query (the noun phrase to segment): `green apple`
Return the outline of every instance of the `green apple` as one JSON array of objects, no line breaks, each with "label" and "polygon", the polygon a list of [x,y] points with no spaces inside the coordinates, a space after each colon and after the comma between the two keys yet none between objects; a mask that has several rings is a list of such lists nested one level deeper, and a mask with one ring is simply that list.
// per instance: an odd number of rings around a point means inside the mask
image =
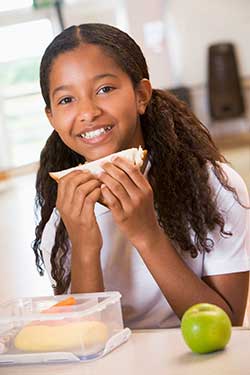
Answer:
[{"label": "green apple", "polygon": [[181,322],[181,329],[182,335],[186,343],[193,352],[200,353],[207,353],[223,349],[227,344],[231,336],[231,322],[225,311],[219,307],[215,305],[207,303],[201,303],[192,306],[183,315]]}]

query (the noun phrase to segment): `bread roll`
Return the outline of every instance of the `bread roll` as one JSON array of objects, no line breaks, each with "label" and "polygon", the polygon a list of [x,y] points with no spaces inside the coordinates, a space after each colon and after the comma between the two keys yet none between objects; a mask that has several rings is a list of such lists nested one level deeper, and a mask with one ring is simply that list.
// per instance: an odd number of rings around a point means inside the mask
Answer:
[{"label": "bread roll", "polygon": [[83,355],[95,353],[103,349],[108,338],[108,328],[104,323],[97,321],[78,321],[76,322],[69,322],[62,324],[51,324],[45,322],[40,324],[28,325],[21,329],[15,338],[14,343],[17,349],[27,352],[65,351],[72,350],[76,353],[78,352]]},{"label": "bread roll", "polygon": [[101,166],[102,162],[110,162],[113,156],[120,156],[132,162],[139,167],[142,167],[147,154],[147,150],[143,150],[141,146],[138,147],[140,148],[132,148],[125,150],[112,154],[109,155],[103,158],[96,160],[92,162],[87,162],[82,165],[79,165],[75,167],[56,172],[50,172],[49,174],[52,178],[58,182],[60,178],[75,170],[88,170],[92,173],[95,174],[99,173],[103,170]]}]

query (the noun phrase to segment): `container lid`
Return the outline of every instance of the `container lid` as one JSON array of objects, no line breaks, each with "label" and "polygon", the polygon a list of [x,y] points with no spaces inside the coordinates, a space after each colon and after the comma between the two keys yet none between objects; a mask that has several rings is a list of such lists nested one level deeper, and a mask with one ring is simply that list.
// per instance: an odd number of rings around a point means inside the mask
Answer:
[{"label": "container lid", "polygon": [[[99,312],[105,309],[110,305],[119,302],[122,295],[118,292],[112,292],[88,293],[56,296],[25,298],[14,299],[0,304],[0,325],[4,324],[23,321],[38,320],[42,321],[51,320],[60,320],[66,318],[71,318],[86,317],[94,313]],[[74,297],[77,303],[73,305],[53,308],[49,311],[51,307],[57,303],[69,297],[70,296]]]}]

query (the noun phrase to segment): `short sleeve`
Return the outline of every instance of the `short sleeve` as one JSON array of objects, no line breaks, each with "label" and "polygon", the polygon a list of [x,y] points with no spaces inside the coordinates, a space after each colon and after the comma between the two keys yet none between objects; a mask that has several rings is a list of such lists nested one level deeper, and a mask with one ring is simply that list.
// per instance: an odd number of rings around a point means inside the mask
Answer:
[{"label": "short sleeve", "polygon": [[55,282],[51,275],[51,269],[52,271],[51,262],[51,252],[54,245],[55,239],[56,229],[59,222],[60,218],[57,212],[56,207],[52,212],[51,216],[49,220],[46,224],[42,234],[41,243],[40,247],[42,252],[44,263],[45,269],[49,277],[52,287],[55,285]]},{"label": "short sleeve", "polygon": [[[231,273],[249,271],[250,267],[250,209],[244,207],[234,198],[233,193],[227,190],[222,186],[214,175],[211,175],[210,181],[216,193],[216,199],[219,210],[223,214],[225,222],[225,232],[229,232],[232,234],[228,236],[222,236],[219,229],[216,230],[208,234],[208,237],[213,240],[214,244],[213,249],[209,253],[205,253],[204,258],[203,270],[202,275],[205,276]],[[245,183],[238,173],[226,164],[222,164],[223,169],[228,178],[228,183],[236,189],[240,202],[245,206],[249,207],[249,197]]]}]

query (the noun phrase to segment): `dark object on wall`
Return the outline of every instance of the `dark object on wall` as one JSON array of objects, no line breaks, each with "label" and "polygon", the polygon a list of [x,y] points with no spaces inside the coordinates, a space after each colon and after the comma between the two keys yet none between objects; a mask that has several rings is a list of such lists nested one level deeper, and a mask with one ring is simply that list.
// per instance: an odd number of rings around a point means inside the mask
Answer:
[{"label": "dark object on wall", "polygon": [[177,87],[171,88],[166,91],[168,91],[173,94],[179,99],[183,101],[187,104],[190,109],[192,105],[191,101],[190,92],[190,91],[187,87],[183,86],[179,86]]},{"label": "dark object on wall", "polygon": [[230,43],[219,43],[209,47],[208,78],[208,93],[211,117],[216,120],[228,119],[243,115],[245,110],[239,74],[237,64],[234,46]]}]

